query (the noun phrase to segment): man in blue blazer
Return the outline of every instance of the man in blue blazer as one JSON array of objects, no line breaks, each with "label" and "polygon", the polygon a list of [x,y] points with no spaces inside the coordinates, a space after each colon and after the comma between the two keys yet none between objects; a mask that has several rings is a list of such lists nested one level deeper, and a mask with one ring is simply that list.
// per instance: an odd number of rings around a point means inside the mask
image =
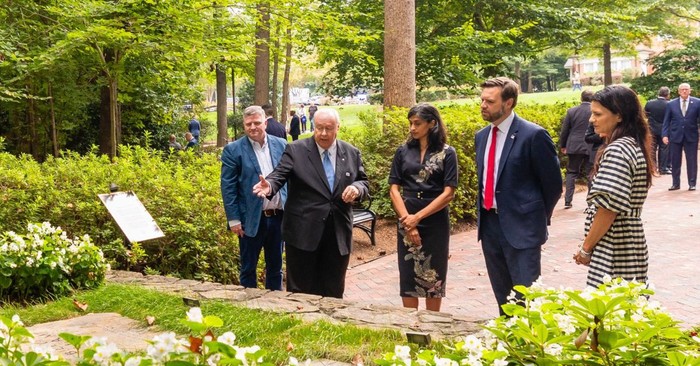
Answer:
[{"label": "man in blue blazer", "polygon": [[352,242],[352,201],[365,199],[369,192],[367,179],[359,150],[347,142],[336,139],[340,121],[337,110],[332,109],[320,109],[315,116],[315,127],[312,138],[298,140],[288,144],[280,162],[272,173],[260,178],[260,182],[253,187],[253,191],[260,196],[267,197],[276,193],[286,184],[289,188],[289,197],[286,203],[283,224],[283,235],[286,245],[287,291],[342,298]]},{"label": "man in blue blazer", "polygon": [[257,288],[257,265],[260,253],[263,248],[266,266],[265,289],[282,290],[282,263],[283,243],[281,235],[281,227],[283,215],[283,209],[287,196],[286,186],[282,186],[274,197],[267,199],[259,197],[252,192],[252,188],[259,180],[259,176],[269,174],[279,162],[286,146],[286,140],[267,134],[265,112],[261,107],[251,106],[244,110],[244,136],[226,146],[222,152],[221,188],[224,206],[230,230],[239,237],[240,251],[240,284],[245,287]]},{"label": "man in blue blazer", "polygon": [[680,176],[682,160],[682,153],[685,152],[687,163],[687,175],[690,192],[696,190],[697,168],[698,132],[698,121],[700,117],[700,99],[690,96],[691,89],[689,83],[681,83],[678,89],[679,97],[672,100],[667,105],[664,117],[662,134],[663,143],[670,144],[669,153],[672,169],[672,186],[668,189],[671,191],[680,189]]},{"label": "man in blue blazer", "polygon": [[505,314],[501,306],[507,302],[510,293],[515,285],[529,286],[541,275],[541,246],[546,242],[548,235],[547,229],[555,206],[562,194],[562,177],[556,149],[550,136],[546,130],[517,116],[512,110],[516,107],[519,87],[512,79],[500,77],[482,82],[481,105],[482,118],[492,124],[476,132],[475,141],[478,183],[478,238],[481,242],[489,277],[501,314]]}]

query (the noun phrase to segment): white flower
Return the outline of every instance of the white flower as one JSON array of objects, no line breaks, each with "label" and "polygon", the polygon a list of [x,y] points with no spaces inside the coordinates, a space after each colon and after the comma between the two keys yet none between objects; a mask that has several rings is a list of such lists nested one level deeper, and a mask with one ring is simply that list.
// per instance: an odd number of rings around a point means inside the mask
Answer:
[{"label": "white flower", "polygon": [[200,308],[198,307],[192,307],[186,312],[188,320],[194,322],[199,323],[203,323],[203,316]]},{"label": "white flower", "polygon": [[234,333],[229,331],[230,332],[226,332],[220,336],[217,340],[218,342],[226,344],[230,346],[233,346],[236,339],[236,337]]},{"label": "white flower", "polygon": [[55,350],[49,345],[37,345],[32,342],[30,346],[31,350],[36,353],[40,355],[41,355],[47,359],[52,361],[56,361],[59,360],[58,354],[56,354]]},{"label": "white flower", "polygon": [[96,352],[93,356],[93,360],[102,365],[110,365],[112,356],[115,354],[121,353],[121,350],[113,343],[109,343],[109,344],[97,346],[95,350]]},{"label": "white flower", "polygon": [[221,359],[221,355],[220,353],[216,353],[208,358],[207,360],[207,364],[210,366],[216,366],[220,360]]},{"label": "white flower", "polygon": [[545,353],[554,356],[558,356],[562,354],[563,348],[560,344],[549,344],[545,347],[544,351]]},{"label": "white flower", "polygon": [[298,360],[294,357],[290,356],[289,359],[288,365],[291,366],[298,366],[299,364]]},{"label": "white flower", "polygon": [[435,366],[459,366],[456,362],[450,359],[446,358],[438,358],[437,356],[434,358]]},{"label": "white flower", "polygon": [[12,316],[11,320],[14,325],[23,326],[24,324],[21,320],[18,314],[16,314]]},{"label": "white flower", "polygon": [[107,341],[106,337],[92,337],[85,342],[84,345],[85,348],[91,348],[94,346],[99,346],[107,344]]},{"label": "white flower", "polygon": [[493,365],[496,366],[506,366],[509,364],[507,360],[506,362],[505,356],[504,358],[495,359],[493,362]]},{"label": "white flower", "polygon": [[139,366],[142,360],[142,357],[138,356],[133,356],[126,360],[126,361],[124,364],[124,366]]},{"label": "white flower", "polygon": [[469,336],[465,337],[464,342],[463,349],[470,352],[472,354],[480,353],[482,351],[483,347],[482,343],[480,339],[473,335],[467,335]]},{"label": "white flower", "polygon": [[575,320],[572,316],[557,313],[553,315],[553,317],[557,324],[558,328],[562,330],[567,335],[574,333],[576,330],[575,324]]},{"label": "white flower", "polygon": [[405,365],[411,366],[411,350],[409,346],[395,345],[394,354],[394,358],[400,360]]}]

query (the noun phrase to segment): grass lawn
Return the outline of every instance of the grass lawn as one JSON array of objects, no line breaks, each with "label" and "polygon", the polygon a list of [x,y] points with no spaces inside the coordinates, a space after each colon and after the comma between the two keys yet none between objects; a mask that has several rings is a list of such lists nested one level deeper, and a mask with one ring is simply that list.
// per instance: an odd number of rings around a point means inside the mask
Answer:
[{"label": "grass lawn", "polygon": [[[201,301],[203,315],[215,315],[223,320],[224,326],[214,330],[214,334],[222,334],[227,331],[232,331],[236,336],[236,344],[243,346],[257,345],[269,353],[265,360],[277,364],[286,364],[290,355],[302,361],[308,359],[328,359],[350,363],[355,354],[361,354],[367,362],[381,357],[384,353],[393,351],[395,344],[404,344],[405,340],[400,332],[387,330],[381,331],[349,325],[336,325],[321,321],[311,323],[305,322],[295,315],[276,313],[239,307],[223,301]],[[146,327],[145,316],[152,316],[156,318],[156,331],[173,331],[183,336],[188,335],[189,329],[179,321],[185,318],[188,307],[184,305],[180,296],[167,294],[137,286],[108,284],[98,289],[76,293],[73,298],[88,305],[88,312],[114,312],[140,322]],[[80,315],[73,305],[71,298],[63,298],[55,301],[24,307],[4,304],[0,310],[0,315],[8,317],[18,314],[27,326],[45,322],[75,317]],[[290,342],[294,347],[291,353],[287,353],[287,346]]]}]

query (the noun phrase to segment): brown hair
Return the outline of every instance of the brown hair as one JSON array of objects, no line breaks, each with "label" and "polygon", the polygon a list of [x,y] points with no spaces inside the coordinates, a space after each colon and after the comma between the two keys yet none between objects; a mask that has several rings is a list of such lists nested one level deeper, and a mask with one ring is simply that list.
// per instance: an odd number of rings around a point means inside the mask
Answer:
[{"label": "brown hair", "polygon": [[497,87],[502,89],[501,96],[502,101],[504,102],[512,98],[513,102],[512,108],[516,108],[519,91],[519,87],[517,83],[511,79],[506,77],[497,77],[484,81],[480,86],[482,89],[485,88]]}]

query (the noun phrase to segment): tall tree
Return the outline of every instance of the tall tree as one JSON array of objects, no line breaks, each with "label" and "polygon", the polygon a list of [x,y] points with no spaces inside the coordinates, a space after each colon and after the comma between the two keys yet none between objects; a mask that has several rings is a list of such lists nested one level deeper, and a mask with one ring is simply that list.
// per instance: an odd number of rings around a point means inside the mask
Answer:
[{"label": "tall tree", "polygon": [[260,2],[257,7],[258,13],[258,17],[256,21],[256,40],[255,63],[255,89],[254,104],[259,105],[268,103],[269,99],[270,61],[270,53],[269,49],[270,37],[270,2],[265,0]]},{"label": "tall tree", "polygon": [[401,107],[409,107],[415,104],[416,98],[416,64],[415,57],[416,53],[415,34],[415,0],[384,0],[384,21],[385,25],[384,40],[384,108],[396,106]]}]

